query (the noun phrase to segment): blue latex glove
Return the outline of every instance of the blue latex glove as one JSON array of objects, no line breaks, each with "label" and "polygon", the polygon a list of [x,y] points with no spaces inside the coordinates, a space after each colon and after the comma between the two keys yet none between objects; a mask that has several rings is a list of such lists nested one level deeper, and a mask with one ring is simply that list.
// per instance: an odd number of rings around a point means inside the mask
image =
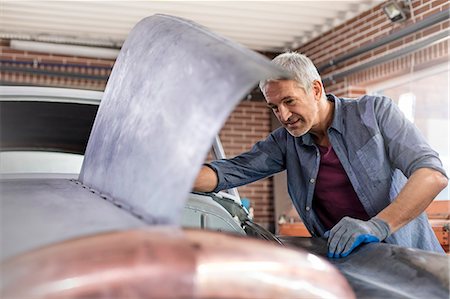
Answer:
[{"label": "blue latex glove", "polygon": [[364,243],[380,242],[387,238],[391,233],[389,225],[384,221],[378,218],[373,218],[367,221],[360,220],[349,217],[344,217],[333,227],[329,233],[328,244],[328,257],[333,258],[339,258],[348,256],[355,248]]}]

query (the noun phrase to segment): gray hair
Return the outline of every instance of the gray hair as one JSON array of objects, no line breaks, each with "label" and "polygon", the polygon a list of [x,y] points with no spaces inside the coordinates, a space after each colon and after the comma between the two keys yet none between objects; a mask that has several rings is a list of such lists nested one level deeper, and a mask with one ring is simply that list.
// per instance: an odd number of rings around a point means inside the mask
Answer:
[{"label": "gray hair", "polygon": [[[302,54],[295,52],[288,52],[278,55],[271,61],[278,66],[291,73],[294,77],[293,79],[303,88],[308,92],[310,91],[312,84],[315,80],[322,82],[319,74],[316,67],[308,57]],[[259,82],[259,87],[265,95],[265,87],[267,83],[277,79],[270,79],[264,80]]]}]

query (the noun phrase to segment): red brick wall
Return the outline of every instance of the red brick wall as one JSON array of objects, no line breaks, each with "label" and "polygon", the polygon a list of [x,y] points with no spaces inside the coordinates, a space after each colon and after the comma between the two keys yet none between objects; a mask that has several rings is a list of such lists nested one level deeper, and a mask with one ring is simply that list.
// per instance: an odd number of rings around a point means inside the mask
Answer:
[{"label": "red brick wall", "polygon": [[[267,108],[265,103],[261,101],[256,102],[252,101],[244,101],[234,111],[229,118],[220,133],[220,137],[223,143],[224,149],[227,157],[233,157],[241,153],[250,149],[253,144],[260,140],[265,139],[270,132],[270,115],[271,111]],[[255,221],[268,228],[272,227],[274,215],[272,178],[267,178],[239,188],[240,197],[250,199],[253,207],[254,207]]]},{"label": "red brick wall", "polygon": [[109,76],[114,60],[110,60],[68,56],[56,55],[52,54],[22,51],[11,49],[7,40],[0,40],[0,83],[6,84],[46,86],[103,90],[106,84],[106,80]]},{"label": "red brick wall", "polygon": [[[374,42],[388,35],[396,32],[438,12],[449,9],[450,5],[446,0],[412,0],[412,13],[410,18],[402,23],[393,23],[388,20],[382,10],[383,3],[373,8],[320,36],[307,44],[300,47],[297,51],[305,54],[310,57],[317,66],[321,66],[331,60],[353,51],[361,47]],[[427,67],[440,62],[447,61],[449,56],[449,41],[448,39],[399,58],[358,72],[325,86],[327,92],[332,92],[339,96],[354,97],[364,94],[366,86],[380,81],[386,81],[393,77],[408,73],[412,71]],[[324,71],[321,75],[325,77],[330,74],[336,73],[367,62],[415,43],[425,38],[448,29],[450,22],[447,18],[447,20],[408,35],[400,39],[357,56],[337,66]]]}]

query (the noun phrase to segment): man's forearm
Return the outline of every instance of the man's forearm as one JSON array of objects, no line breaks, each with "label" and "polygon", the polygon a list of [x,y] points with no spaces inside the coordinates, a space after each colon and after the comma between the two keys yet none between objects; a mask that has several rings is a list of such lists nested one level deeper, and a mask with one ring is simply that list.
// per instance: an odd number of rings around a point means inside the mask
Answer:
[{"label": "man's forearm", "polygon": [[437,171],[429,168],[422,168],[417,170],[411,175],[406,184],[397,197],[392,203],[379,213],[376,217],[381,219],[388,223],[392,232],[394,232],[415,218],[427,208],[432,201],[448,184],[448,180],[444,175]]},{"label": "man's forearm", "polygon": [[218,180],[217,175],[214,170],[213,171],[210,167],[204,166],[203,166],[200,171],[198,175],[194,184],[193,190],[199,192],[209,192],[213,191],[216,187],[218,183]]}]

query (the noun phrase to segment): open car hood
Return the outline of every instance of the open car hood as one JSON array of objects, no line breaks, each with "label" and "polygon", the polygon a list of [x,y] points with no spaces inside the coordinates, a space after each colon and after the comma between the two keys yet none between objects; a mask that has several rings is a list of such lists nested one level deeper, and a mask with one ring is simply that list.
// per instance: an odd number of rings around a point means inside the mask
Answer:
[{"label": "open car hood", "polygon": [[79,181],[86,186],[134,211],[138,211],[147,223],[179,224],[180,213],[198,172],[217,133],[237,103],[262,79],[286,77],[286,74],[261,55],[220,37],[198,25],[182,19],[163,15],[157,15],[143,19],[135,26],[124,43],[107,84],[89,140]]}]

